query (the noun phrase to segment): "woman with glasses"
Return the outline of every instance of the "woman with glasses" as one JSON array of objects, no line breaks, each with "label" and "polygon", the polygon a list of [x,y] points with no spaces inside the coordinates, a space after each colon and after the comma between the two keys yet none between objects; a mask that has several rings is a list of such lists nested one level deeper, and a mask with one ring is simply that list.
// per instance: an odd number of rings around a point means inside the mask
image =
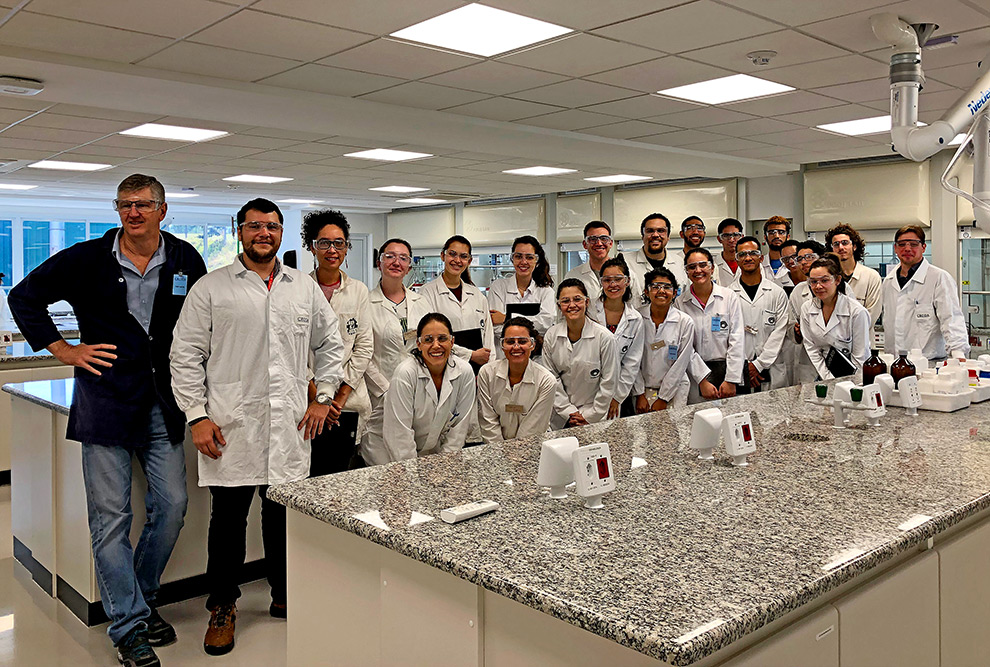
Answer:
[{"label": "woman with glasses", "polygon": [[736,386],[744,381],[745,341],[743,312],[738,298],[732,290],[715,284],[712,279],[714,262],[708,249],[701,248],[690,251],[685,258],[685,269],[691,284],[675,301],[675,306],[692,318],[695,326],[695,354],[691,364],[691,374],[695,382],[690,388],[689,403],[735,396]]},{"label": "woman with glasses", "polygon": [[457,451],[464,446],[475,403],[475,377],[468,363],[452,354],[454,336],[450,320],[442,314],[433,312],[424,316],[417,325],[416,349],[395,371],[382,406],[383,417],[372,422],[381,425],[381,432],[374,426],[368,431],[374,464],[410,459],[436,453]]},{"label": "woman with glasses", "polygon": [[[305,248],[313,253],[316,268],[310,275],[315,279],[338,317],[340,335],[344,344],[341,383],[331,401],[328,421],[334,425],[312,439],[311,476],[340,472],[358,464],[356,448],[364,433],[372,408],[364,379],[374,352],[374,336],[371,325],[369,296],[367,287],[341,270],[350,247],[348,221],[339,211],[321,210],[306,214],[302,224],[302,237]],[[310,391],[315,397],[315,385],[311,383]]]},{"label": "woman with glasses", "polygon": [[664,267],[648,272],[645,277],[646,294],[649,304],[640,309],[646,331],[643,341],[643,355],[640,371],[637,375],[633,391],[636,398],[636,410],[638,414],[686,405],[690,387],[687,371],[694,352],[694,321],[680,310],[671,307],[679,286],[673,274]]},{"label": "woman with glasses", "polygon": [[[408,358],[410,352],[415,348],[417,324],[429,310],[423,297],[410,289],[406,289],[402,283],[412,266],[412,251],[409,243],[401,239],[389,239],[380,247],[378,255],[378,267],[381,277],[379,282],[369,294],[371,327],[374,335],[374,354],[365,376],[372,408],[371,422],[382,417],[380,408],[395,372],[399,365]],[[367,463],[387,461],[382,452],[370,452],[371,440],[366,436],[362,442],[361,453]],[[375,428],[381,433],[381,424],[369,424],[369,429]]]},{"label": "woman with glasses", "polygon": [[563,320],[550,327],[545,336],[543,362],[558,381],[551,425],[554,429],[597,423],[606,417],[615,391],[618,372],[618,359],[612,334],[587,316],[588,296],[584,283],[580,279],[573,278],[562,281],[557,290],[557,302]]},{"label": "woman with glasses", "polygon": [[800,282],[795,282],[794,288],[789,296],[789,318],[792,324],[792,328],[789,332],[788,339],[793,351],[792,382],[798,384],[814,382],[817,377],[817,369],[808,356],[803,344],[803,339],[801,335],[800,316],[802,306],[813,298],[807,279],[807,274],[813,262],[825,254],[825,246],[816,241],[808,240],[798,244],[798,249],[796,255],[797,263],[802,277]]},{"label": "woman with glasses", "polygon": [[812,262],[807,282],[814,297],[802,306],[800,321],[804,347],[820,378],[824,380],[860,372],[863,364],[870,356],[870,334],[871,326],[869,312],[848,293],[838,260],[829,255]]},{"label": "woman with glasses", "polygon": [[591,303],[591,317],[604,326],[613,334],[619,363],[615,394],[612,399],[607,415],[608,419],[635,414],[635,408],[630,398],[642,357],[642,342],[644,335],[644,320],[633,304],[639,304],[642,298],[638,295],[632,300],[631,280],[629,269],[623,257],[619,256],[603,263],[600,276],[602,287],[601,296]]},{"label": "woman with glasses", "polygon": [[[550,273],[550,266],[542,246],[537,239],[531,236],[522,236],[513,241],[511,259],[515,275],[493,281],[488,290],[487,295],[496,340],[502,338],[502,326],[507,317],[518,315],[528,318],[536,328],[537,357],[542,347],[543,334],[554,323],[555,309],[553,282]],[[500,347],[496,352],[499,359],[505,358]]]},{"label": "woman with glasses", "polygon": [[539,435],[548,430],[552,413],[557,383],[554,375],[541,365],[530,360],[536,345],[537,329],[526,317],[511,317],[504,322],[501,346],[503,354],[500,359],[483,367],[479,373],[477,382],[479,422],[483,439],[485,443]]}]

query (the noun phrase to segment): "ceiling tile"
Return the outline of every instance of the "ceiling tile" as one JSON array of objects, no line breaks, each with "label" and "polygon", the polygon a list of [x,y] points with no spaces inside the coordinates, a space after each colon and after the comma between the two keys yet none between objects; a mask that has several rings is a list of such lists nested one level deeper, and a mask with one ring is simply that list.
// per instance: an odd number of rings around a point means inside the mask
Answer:
[{"label": "ceiling tile", "polygon": [[927,80],[933,80],[965,90],[969,89],[974,84],[978,77],[978,73],[975,64],[971,63],[966,63],[943,68],[931,69],[925,68],[925,72]]},{"label": "ceiling tile", "polygon": [[724,153],[729,151],[760,148],[766,145],[759,142],[746,139],[734,137],[723,137],[713,141],[695,144],[690,144],[690,149],[718,153]]},{"label": "ceiling tile", "polygon": [[568,0],[545,0],[535,3],[530,0],[487,0],[484,4],[553,23],[580,30],[585,30],[605,25],[680,4],[684,0],[652,0],[648,3],[644,3],[640,0],[613,0],[607,3],[589,2],[575,2]]},{"label": "ceiling tile", "polygon": [[[681,53],[683,57],[759,77],[761,73],[779,67],[805,63],[817,60],[848,55],[847,51],[792,30],[784,30],[702,49]],[[756,66],[745,54],[759,50],[772,50],[778,52],[767,66]]]},{"label": "ceiling tile", "polygon": [[725,105],[726,108],[745,112],[760,116],[773,116],[841,105],[842,101],[812,93],[798,90],[790,93]]},{"label": "ceiling tile", "polygon": [[241,133],[229,135],[210,141],[215,144],[255,148],[262,150],[280,149],[295,145],[300,142],[294,139],[282,139],[267,137],[254,136]]},{"label": "ceiling tile", "polygon": [[294,139],[301,142],[306,141],[317,141],[327,138],[325,135],[302,131],[260,127],[256,127],[237,132],[240,134],[280,139]]},{"label": "ceiling tile", "polygon": [[821,131],[808,128],[804,129],[794,130],[783,132],[754,135],[749,138],[770,144],[788,147],[794,147],[822,140],[823,136],[827,137],[829,135]]},{"label": "ceiling tile", "polygon": [[241,81],[252,81],[264,78],[296,66],[298,61],[290,60],[259,54],[185,42],[180,42],[140,62],[141,66],[226,78]]},{"label": "ceiling tile", "polygon": [[32,0],[29,7],[31,12],[129,30],[154,34],[171,38],[180,38],[205,27],[237,9],[233,6],[202,0],[169,0],[165,2],[158,0],[73,0],[69,2],[62,0]]},{"label": "ceiling tile", "polygon": [[425,109],[439,109],[464,104],[481,100],[489,96],[485,94],[420,82],[412,82],[364,95],[360,99]]},{"label": "ceiling tile", "polygon": [[66,115],[48,111],[34,116],[24,121],[22,125],[32,127],[39,127],[96,132],[103,134],[115,133],[133,127],[134,123]]},{"label": "ceiling tile", "polygon": [[57,53],[125,63],[136,61],[167,46],[172,41],[167,38],[101,26],[86,24],[75,21],[21,11],[0,27],[0,44],[42,50]]},{"label": "ceiling tile", "polygon": [[4,109],[0,108],[0,125],[5,125],[23,120],[36,112],[14,109]]},{"label": "ceiling tile", "polygon": [[861,55],[849,55],[842,57],[774,69],[765,72],[762,78],[799,88],[808,89],[881,77],[888,73],[888,67],[884,64]]},{"label": "ceiling tile", "polygon": [[696,130],[679,130],[679,131],[663,133],[649,136],[639,137],[634,141],[670,146],[683,146],[717,140],[720,136],[711,133],[703,132]]},{"label": "ceiling tile", "polygon": [[70,116],[128,122],[133,125],[151,122],[161,117],[161,114],[148,114],[86,106],[67,104],[57,104],[46,112]]},{"label": "ceiling tile", "polygon": [[221,158],[234,158],[243,157],[259,153],[259,149],[248,147],[225,145],[216,143],[211,141],[198,144],[193,144],[170,150],[167,155],[168,157],[181,159],[188,155],[211,156]]},{"label": "ceiling tile", "polygon": [[777,117],[777,119],[808,127],[812,127],[823,124],[874,117],[880,115],[873,109],[864,106],[852,104],[837,106],[824,109],[807,111],[790,114],[784,114]]},{"label": "ceiling tile", "polygon": [[29,126],[23,123],[5,129],[0,136],[9,138],[24,139],[36,139],[42,141],[50,141],[70,143],[74,145],[78,145],[97,140],[109,133],[92,132]]},{"label": "ceiling tile", "polygon": [[709,0],[690,3],[598,29],[595,33],[671,53],[675,53],[721,43],[739,40],[758,34],[780,30],[778,25]]},{"label": "ceiling tile", "polygon": [[496,95],[509,94],[536,87],[548,85],[565,80],[564,76],[494,61],[485,61],[470,66],[437,75],[423,80],[426,82]]},{"label": "ceiling tile", "polygon": [[583,110],[633,119],[640,119],[670,113],[700,108],[701,105],[682,102],[653,95],[641,95],[639,96],[616,101],[582,107]]},{"label": "ceiling tile", "polygon": [[351,97],[371,92],[402,83],[403,79],[378,75],[315,64],[306,64],[291,70],[257,81],[263,84],[340,96]]},{"label": "ceiling tile", "polygon": [[580,110],[572,109],[516,121],[522,124],[546,128],[564,130],[575,130],[605,123],[611,121],[612,117]]},{"label": "ceiling tile", "polygon": [[831,136],[817,141],[800,144],[800,148],[804,150],[834,152],[841,150],[872,148],[876,150],[875,142],[871,142],[855,137],[851,137]]},{"label": "ceiling tile", "polygon": [[580,77],[654,59],[659,55],[656,51],[588,34],[577,34],[549,44],[504,57],[500,61],[564,75]]},{"label": "ceiling tile", "polygon": [[657,116],[650,119],[668,125],[685,128],[697,128],[739,121],[753,120],[752,116],[730,109],[715,107],[700,107],[691,110]]},{"label": "ceiling tile", "polygon": [[801,150],[776,146],[765,146],[760,148],[747,149],[735,151],[728,151],[730,154],[742,157],[757,159],[771,159],[788,160],[793,159],[805,152]]},{"label": "ceiling tile", "polygon": [[890,2],[890,0],[829,0],[829,2],[796,2],[792,0],[722,0],[727,4],[735,6],[743,10],[792,26],[828,19],[874,7],[879,7]]},{"label": "ceiling tile", "polygon": [[405,0],[376,0],[373,4],[363,0],[335,0],[331,3],[324,0],[262,0],[251,7],[259,10],[364,32],[375,35],[389,34],[456,8],[464,3],[458,0],[419,0],[412,2]]},{"label": "ceiling tile", "polygon": [[568,107],[576,107],[600,103],[634,96],[633,92],[625,89],[594,82],[577,79],[571,80],[518,93],[514,97],[526,100]]},{"label": "ceiling tile", "polygon": [[368,35],[291,18],[272,15],[248,9],[240,12],[198,33],[190,39],[198,43],[234,49],[240,49],[262,54],[305,61],[315,60],[358,45],[372,39]]},{"label": "ceiling tile", "polygon": [[206,121],[196,118],[172,115],[159,118],[159,123],[200,128],[223,131],[231,133],[242,132],[252,129],[253,126],[223,121]]},{"label": "ceiling tile", "polygon": [[149,139],[116,134],[112,134],[98,141],[97,145],[153,152],[160,152],[175,148],[177,144],[160,140]]},{"label": "ceiling tile", "polygon": [[256,152],[251,156],[255,159],[267,160],[268,159],[296,164],[306,164],[317,161],[320,157],[313,154],[287,150],[269,150],[261,152]]},{"label": "ceiling tile", "polygon": [[737,137],[749,137],[753,135],[800,129],[799,125],[772,118],[761,118],[746,121],[732,122],[727,124],[711,126],[707,128],[711,131]]},{"label": "ceiling tile", "polygon": [[[957,45],[934,49],[927,49],[922,52],[922,64],[925,70],[934,69],[962,64],[969,64],[974,65],[983,59],[990,50],[990,28],[983,28],[959,33],[959,39]],[[892,50],[885,48],[880,51],[881,60],[888,61]],[[935,35],[951,34],[941,28]],[[990,11],[990,4],[984,2],[984,6]]]},{"label": "ceiling tile", "polygon": [[589,76],[590,80],[616,85],[647,93],[651,93],[669,88],[731,75],[729,70],[677,57],[670,56]]},{"label": "ceiling tile", "polygon": [[677,131],[679,128],[638,120],[629,120],[616,123],[591,127],[581,130],[582,133],[618,139],[628,139],[655,134],[667,131]]},{"label": "ceiling tile", "polygon": [[379,39],[320,60],[320,64],[406,79],[416,79],[429,76],[477,62],[476,59],[398,42],[386,39]]}]

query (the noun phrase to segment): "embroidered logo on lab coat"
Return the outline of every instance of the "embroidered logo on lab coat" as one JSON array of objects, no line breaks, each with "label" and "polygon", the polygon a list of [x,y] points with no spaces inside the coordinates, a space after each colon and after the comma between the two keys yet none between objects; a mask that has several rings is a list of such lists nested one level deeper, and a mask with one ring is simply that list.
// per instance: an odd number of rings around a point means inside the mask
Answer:
[{"label": "embroidered logo on lab coat", "polygon": [[308,317],[304,316],[299,316],[295,319],[297,323],[308,324],[310,320],[309,319]]},{"label": "embroidered logo on lab coat", "polygon": [[592,369],[590,372],[590,377],[594,378],[598,378],[599,377],[601,372],[600,369]]},{"label": "embroidered logo on lab coat", "polygon": [[346,331],[349,336],[355,335],[358,327],[358,324],[356,318],[352,317],[346,321]]},{"label": "embroidered logo on lab coat", "polygon": [[719,324],[720,330],[727,330],[728,328],[728,323],[726,319],[724,318],[720,318]]}]

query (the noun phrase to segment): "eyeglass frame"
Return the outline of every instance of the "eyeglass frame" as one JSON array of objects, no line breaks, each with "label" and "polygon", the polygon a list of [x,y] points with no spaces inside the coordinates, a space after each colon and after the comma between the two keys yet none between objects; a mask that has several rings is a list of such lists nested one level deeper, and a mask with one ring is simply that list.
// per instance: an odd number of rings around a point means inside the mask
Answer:
[{"label": "eyeglass frame", "polygon": [[[137,208],[138,211],[144,213],[148,213],[159,210],[165,202],[154,199],[148,200],[128,200],[114,199],[112,201],[113,209],[119,213],[128,211],[132,208]],[[154,207],[146,211],[141,211],[140,206],[146,202],[150,204],[154,204]],[[126,208],[120,208],[121,204],[126,204]]]},{"label": "eyeglass frame", "polygon": [[[238,230],[247,227],[248,230],[256,233],[261,231],[263,227],[270,233],[280,232],[283,231],[284,227],[283,223],[275,221],[246,221],[238,224]],[[259,225],[256,229],[252,225]]]},{"label": "eyeglass frame", "polygon": [[[347,249],[348,251],[353,247],[350,241],[346,239],[328,239],[322,238],[320,239],[314,239],[311,243],[312,247],[320,250],[327,251],[332,247],[338,251]],[[321,242],[329,244],[327,247],[320,247]]]}]

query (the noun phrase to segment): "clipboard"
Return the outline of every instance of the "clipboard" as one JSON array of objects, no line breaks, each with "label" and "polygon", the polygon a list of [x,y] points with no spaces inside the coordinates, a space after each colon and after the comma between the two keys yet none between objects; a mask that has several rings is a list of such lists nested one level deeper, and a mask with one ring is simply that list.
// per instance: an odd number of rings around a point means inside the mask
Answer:
[{"label": "clipboard", "polygon": [[830,346],[824,360],[827,368],[832,375],[836,378],[852,375],[856,372],[856,367],[851,360],[834,346]]},{"label": "clipboard", "polygon": [[519,316],[523,316],[528,318],[532,318],[540,314],[540,303],[514,303],[506,305],[506,317]]}]

